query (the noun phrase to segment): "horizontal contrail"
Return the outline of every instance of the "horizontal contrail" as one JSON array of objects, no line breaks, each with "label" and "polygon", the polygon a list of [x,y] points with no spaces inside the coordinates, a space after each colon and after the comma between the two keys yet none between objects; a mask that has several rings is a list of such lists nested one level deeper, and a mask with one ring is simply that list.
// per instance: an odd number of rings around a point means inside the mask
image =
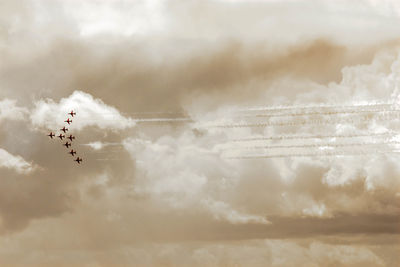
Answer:
[{"label": "horizontal contrail", "polygon": [[349,118],[340,118],[335,120],[329,119],[331,120],[298,120],[294,122],[272,122],[250,123],[218,125],[211,125],[208,127],[223,128],[234,128],[253,127],[257,127],[280,126],[288,126],[311,125],[329,125],[337,123],[364,123],[370,120],[377,120],[381,121],[390,120],[396,120],[400,119],[400,114],[393,114],[396,116],[378,115],[371,117],[366,117],[362,119],[361,118],[357,119]]},{"label": "horizontal contrail", "polygon": [[369,108],[374,107],[378,108],[378,107],[382,108],[393,107],[394,105],[393,103],[389,103],[385,102],[387,103],[373,103],[367,104],[345,105],[338,105],[336,104],[332,105],[326,104],[328,105],[314,105],[292,106],[274,106],[266,107],[250,108],[238,110],[243,112],[248,111],[284,111],[297,109],[301,110],[312,109],[324,109],[341,108],[345,109],[346,108],[352,109],[353,108],[357,109],[358,108]]},{"label": "horizontal contrail", "polygon": [[97,151],[103,149],[104,147],[111,146],[122,146],[122,143],[120,142],[104,142],[97,141],[93,142],[85,144],[79,144],[82,146],[87,146]]},{"label": "horizontal contrail", "polygon": [[104,118],[92,118],[84,119],[78,118],[80,119],[74,119],[77,121],[127,121],[131,120],[131,121],[139,123],[148,122],[181,122],[194,121],[190,118],[181,117],[179,118],[128,118],[124,119]]},{"label": "horizontal contrail", "polygon": [[382,133],[360,134],[338,135],[283,135],[279,136],[259,137],[255,137],[236,139],[231,140],[235,142],[256,141],[269,140],[282,140],[303,139],[314,139],[335,138],[345,138],[366,137],[385,136],[389,136],[394,135],[393,131],[388,133]]},{"label": "horizontal contrail", "polygon": [[[145,111],[143,112],[120,112],[120,115],[128,116],[129,115],[153,115],[151,114],[160,115],[185,115],[188,113],[181,111],[183,112],[163,111],[151,111],[145,112]],[[114,115],[117,113],[115,112],[98,112],[95,114],[110,115]]]},{"label": "horizontal contrail", "polygon": [[270,149],[291,148],[311,148],[332,147],[343,147],[364,146],[385,145],[393,145],[400,144],[400,142],[396,141],[391,141],[387,142],[369,142],[347,143],[342,143],[338,144],[332,143],[307,144],[299,145],[278,145],[260,146],[256,146],[236,147],[223,149],[226,150],[234,150],[247,149],[245,150],[254,149]]},{"label": "horizontal contrail", "polygon": [[225,157],[223,158],[230,159],[258,159],[279,158],[301,157],[320,157],[341,156],[355,156],[359,155],[376,154],[396,154],[400,153],[400,151],[396,150],[389,150],[385,151],[366,151],[354,152],[348,153],[350,152],[336,152],[314,153],[306,153],[290,154],[286,154],[264,155],[257,155],[241,156]]},{"label": "horizontal contrail", "polygon": [[143,118],[139,119],[133,119],[134,121],[138,123],[149,122],[190,122],[194,121],[190,118]]},{"label": "horizontal contrail", "polygon": [[270,114],[259,114],[247,115],[243,115],[243,117],[279,117],[300,116],[321,115],[332,115],[351,114],[372,113],[385,113],[396,112],[400,112],[400,110],[395,109],[397,110],[354,110],[344,111],[346,110],[340,111],[319,112],[310,112],[294,113],[290,113]]}]

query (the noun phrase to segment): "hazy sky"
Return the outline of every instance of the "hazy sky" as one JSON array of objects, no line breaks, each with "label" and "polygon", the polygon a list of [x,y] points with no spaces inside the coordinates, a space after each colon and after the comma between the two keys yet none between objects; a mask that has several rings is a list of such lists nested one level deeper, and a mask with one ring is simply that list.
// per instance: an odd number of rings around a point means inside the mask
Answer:
[{"label": "hazy sky", "polygon": [[[398,266],[400,259],[400,139],[398,134],[400,115],[400,2],[396,0],[186,0],[124,0],[0,0],[0,266],[296,266]],[[77,112],[67,134],[76,135],[72,147],[84,161],[77,165],[60,140],[45,136],[51,131],[59,134],[71,109]]]}]

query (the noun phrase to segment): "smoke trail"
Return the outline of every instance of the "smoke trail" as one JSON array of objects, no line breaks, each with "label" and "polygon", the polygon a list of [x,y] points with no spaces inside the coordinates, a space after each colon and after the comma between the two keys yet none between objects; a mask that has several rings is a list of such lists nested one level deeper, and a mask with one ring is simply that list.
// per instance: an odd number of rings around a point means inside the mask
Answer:
[{"label": "smoke trail", "polygon": [[247,115],[243,115],[243,117],[282,117],[297,116],[328,115],[342,115],[349,114],[370,113],[380,113],[384,112],[388,113],[393,112],[400,112],[400,110],[394,109],[390,110],[354,110],[344,111],[346,110],[339,111],[319,112],[312,112],[292,113],[271,114],[259,114]]},{"label": "smoke trail", "polygon": [[400,114],[393,114],[396,116],[380,115],[375,115],[372,117],[367,116],[363,119],[361,118],[357,119],[351,118],[341,118],[334,120],[298,120],[294,122],[274,122],[252,123],[235,124],[217,125],[213,125],[208,127],[221,128],[233,128],[254,127],[258,127],[281,126],[288,126],[311,125],[328,125],[342,123],[352,123],[350,124],[364,123],[371,120],[377,120],[381,121],[392,120],[400,120]]},{"label": "smoke trail", "polygon": [[135,118],[137,119],[132,119],[137,123],[154,122],[187,122],[191,122],[194,121],[190,118],[139,118],[141,119]]},{"label": "smoke trail", "polygon": [[361,156],[369,154],[396,154],[400,153],[400,151],[398,150],[382,150],[378,151],[368,151],[350,152],[352,153],[346,152],[335,152],[313,153],[308,153],[286,154],[264,155],[255,155],[243,156],[223,157],[226,159],[258,159],[279,158],[283,158],[304,157],[320,157],[341,156],[354,156],[361,155]]},{"label": "smoke trail", "polygon": [[311,144],[295,145],[278,145],[260,146],[256,146],[236,147],[223,149],[226,151],[227,150],[237,150],[244,149],[248,150],[253,149],[270,149],[291,148],[313,148],[330,147],[334,148],[335,147],[347,147],[364,146],[385,145],[393,145],[400,144],[400,142],[396,141],[390,141],[386,142],[369,142],[347,143],[338,144],[328,143]]},{"label": "smoke trail", "polygon": [[328,104],[324,105],[314,105],[292,106],[276,106],[266,107],[250,108],[238,110],[243,112],[250,111],[284,111],[296,109],[302,110],[313,109],[322,109],[343,108],[341,109],[350,108],[348,109],[357,108],[372,108],[370,107],[379,108],[383,108],[392,107],[395,105],[392,103],[378,103],[374,102],[376,103],[349,105],[339,105],[335,104],[331,105]]},{"label": "smoke trail", "polygon": [[[179,118],[128,118],[134,122],[139,123],[144,123],[148,122],[152,123],[165,122],[190,122],[194,121],[190,118],[181,117]],[[127,121],[122,119],[117,120],[113,118],[93,118],[88,119],[79,119],[79,121]]]},{"label": "smoke trail", "polygon": [[[147,112],[128,112],[130,113],[121,112],[122,115],[158,115],[186,115],[186,112],[177,112],[159,111],[151,111]],[[115,115],[115,113],[107,112],[100,112],[96,114],[109,115]]]},{"label": "smoke trail", "polygon": [[99,150],[107,146],[115,146],[122,145],[122,143],[118,142],[104,142],[97,141],[93,142],[85,144],[79,144],[82,146],[88,146],[95,150]]},{"label": "smoke trail", "polygon": [[386,136],[391,136],[395,133],[391,132],[386,132],[388,133],[380,133],[362,134],[340,135],[283,135],[279,136],[261,137],[254,137],[237,139],[233,139],[232,142],[240,142],[253,141],[274,140],[287,140],[300,139],[298,140],[307,139],[314,139],[335,138],[348,138],[365,137]]}]

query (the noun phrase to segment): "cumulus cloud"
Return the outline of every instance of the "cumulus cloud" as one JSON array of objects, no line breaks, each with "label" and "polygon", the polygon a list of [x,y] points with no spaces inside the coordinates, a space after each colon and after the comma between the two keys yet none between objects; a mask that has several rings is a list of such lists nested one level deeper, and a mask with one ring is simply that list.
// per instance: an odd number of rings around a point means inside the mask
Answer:
[{"label": "cumulus cloud", "polygon": [[27,108],[19,107],[16,104],[16,100],[5,99],[0,101],[0,121],[3,120],[22,120],[26,119],[28,112]]},{"label": "cumulus cloud", "polygon": [[19,173],[23,174],[27,174],[33,171],[35,168],[33,164],[28,162],[20,156],[16,155],[16,156],[11,154],[5,150],[0,148],[0,167],[12,169]]},{"label": "cumulus cloud", "polygon": [[[399,25],[398,5],[392,1],[221,1],[217,0],[195,1],[44,1],[17,0],[5,2],[0,10],[0,99],[0,209],[0,232],[6,240],[0,247],[0,265],[77,266],[159,265],[208,266],[240,264],[246,266],[306,266],[310,264],[340,266],[396,266],[399,261],[399,186],[398,149],[399,63]],[[85,163],[78,166],[57,140],[51,140],[42,132],[61,128],[71,108],[77,112],[70,127],[78,131],[76,149]],[[35,166],[41,166],[41,172],[34,172]]]},{"label": "cumulus cloud", "polygon": [[31,113],[31,121],[34,126],[49,129],[55,129],[64,124],[64,120],[68,117],[68,112],[74,109],[77,113],[76,117],[71,118],[73,121],[72,127],[77,130],[80,130],[85,127],[90,126],[95,126],[101,129],[110,129],[115,130],[128,128],[134,126],[135,122],[131,119],[123,116],[116,108],[106,105],[102,100],[93,98],[90,94],[80,91],[76,91],[67,98],[62,98],[59,103],[55,103],[52,99],[41,100],[36,103],[34,109]]}]

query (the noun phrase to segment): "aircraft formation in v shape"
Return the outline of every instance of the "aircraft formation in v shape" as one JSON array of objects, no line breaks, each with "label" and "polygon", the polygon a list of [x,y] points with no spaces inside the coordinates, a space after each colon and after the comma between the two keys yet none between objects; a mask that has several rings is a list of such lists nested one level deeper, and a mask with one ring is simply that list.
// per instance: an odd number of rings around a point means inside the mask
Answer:
[{"label": "aircraft formation in v shape", "polygon": [[[60,129],[60,134],[56,136],[55,133],[51,132],[47,135],[52,139],[55,137],[58,137],[62,142],[63,138],[65,138],[70,140],[70,142],[67,141],[63,144],[67,149],[72,146],[73,139],[74,141],[76,137],[71,134],[70,135],[66,137],[66,133],[68,130],[69,129],[64,126],[64,127]],[[79,164],[84,160],[78,156],[74,161],[75,161]],[[71,149],[68,153],[72,155],[73,158],[74,156],[77,152],[71,148]],[[72,122],[72,119],[71,119],[68,117],[64,122],[68,124],[69,126]],[[72,110],[67,114],[72,116],[70,117],[73,117],[77,114]]]}]

